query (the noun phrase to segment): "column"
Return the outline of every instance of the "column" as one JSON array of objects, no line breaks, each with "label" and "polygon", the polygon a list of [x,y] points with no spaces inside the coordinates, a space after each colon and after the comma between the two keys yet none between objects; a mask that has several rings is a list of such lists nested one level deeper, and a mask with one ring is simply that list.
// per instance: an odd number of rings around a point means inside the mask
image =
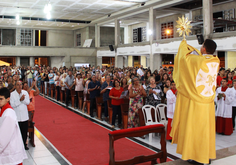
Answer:
[{"label": "column", "polygon": [[33,67],[35,63],[35,58],[34,57],[30,57],[29,62],[31,67]]},{"label": "column", "polygon": [[95,47],[100,47],[100,25],[99,27],[96,23],[95,25]]},{"label": "column", "polygon": [[152,45],[154,40],[156,40],[156,11],[152,8],[154,7],[150,7],[149,10],[149,31],[148,29],[149,34],[150,50],[150,68],[153,73],[154,69],[154,64],[157,62],[155,61],[154,60],[154,55],[152,51]]},{"label": "column", "polygon": [[124,44],[128,44],[129,42],[129,29],[127,25],[125,28],[124,26]]},{"label": "column", "polygon": [[155,64],[154,62],[155,66],[154,64],[154,70],[153,71],[157,69],[159,72],[161,65],[162,67],[162,55],[160,54],[155,54],[154,57]]},{"label": "column", "polygon": [[20,66],[20,57],[16,57],[16,66]]},{"label": "column", "polygon": [[96,66],[98,66],[102,67],[102,57],[97,57],[97,61]]},{"label": "column", "polygon": [[124,67],[127,67],[128,65],[128,56],[123,56],[123,59]]},{"label": "column", "polygon": [[204,35],[204,39],[211,38],[213,33],[213,20],[212,5],[212,0],[202,0],[203,8],[202,7],[203,13],[203,27]]},{"label": "column", "polygon": [[33,31],[33,35],[32,40],[33,38],[32,45],[33,46],[35,46],[35,30],[31,30]]},{"label": "column", "polygon": [[129,67],[133,67],[133,56],[128,56],[128,65]]},{"label": "column", "polygon": [[117,50],[118,46],[120,43],[120,24],[118,19],[115,19],[115,49],[114,47],[115,51],[115,67],[122,68],[123,68],[123,56],[118,56],[117,54]]}]

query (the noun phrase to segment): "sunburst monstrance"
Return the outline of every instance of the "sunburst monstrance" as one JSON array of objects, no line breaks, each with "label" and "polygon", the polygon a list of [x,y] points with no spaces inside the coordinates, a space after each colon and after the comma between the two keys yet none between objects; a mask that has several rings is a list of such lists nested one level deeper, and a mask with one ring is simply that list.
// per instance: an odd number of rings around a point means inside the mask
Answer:
[{"label": "sunburst monstrance", "polygon": [[185,40],[186,35],[189,36],[189,32],[190,34],[191,30],[189,30],[193,27],[190,25],[190,20],[189,22],[187,17],[186,19],[183,15],[182,18],[178,17],[176,28],[177,28],[177,32],[179,33],[179,36],[183,36],[184,40]]}]

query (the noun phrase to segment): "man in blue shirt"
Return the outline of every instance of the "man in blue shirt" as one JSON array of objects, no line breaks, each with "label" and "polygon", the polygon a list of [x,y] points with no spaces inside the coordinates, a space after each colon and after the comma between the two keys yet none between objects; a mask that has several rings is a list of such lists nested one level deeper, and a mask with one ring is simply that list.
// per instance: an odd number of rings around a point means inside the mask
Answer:
[{"label": "man in blue shirt", "polygon": [[101,91],[101,95],[103,92],[104,109],[105,121],[107,121],[108,114],[108,110],[107,101],[110,100],[109,96],[110,88],[113,87],[113,83],[111,81],[110,75],[106,75],[106,81],[102,84]]},{"label": "man in blue shirt", "polygon": [[100,95],[100,88],[101,86],[99,81],[96,81],[96,76],[94,75],[92,76],[92,80],[88,85],[88,90],[90,93],[90,116],[93,117],[94,117],[93,115],[93,111],[94,107],[96,110],[96,97]]},{"label": "man in blue shirt", "polygon": [[67,108],[69,105],[69,101],[70,97],[69,99],[71,89],[75,88],[74,87],[74,75],[73,77],[72,72],[70,69],[68,72],[68,75],[65,80],[65,84],[66,86],[65,85],[66,91],[66,104]]}]

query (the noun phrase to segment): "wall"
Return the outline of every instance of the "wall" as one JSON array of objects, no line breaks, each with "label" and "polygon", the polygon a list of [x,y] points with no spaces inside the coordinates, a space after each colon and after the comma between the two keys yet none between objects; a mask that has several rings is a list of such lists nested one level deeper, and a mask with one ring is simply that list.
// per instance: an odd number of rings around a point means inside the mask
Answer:
[{"label": "wall", "polygon": [[50,66],[57,67],[58,68],[63,66],[63,61],[64,63],[65,57],[63,56],[59,56],[55,57],[50,57],[50,62],[51,62]]},{"label": "wall", "polygon": [[60,47],[58,46],[65,47],[74,47],[74,32],[72,30],[68,31],[64,30],[48,30],[47,33],[47,39],[46,43],[47,41],[47,46],[56,46]]},{"label": "wall", "polygon": [[228,51],[227,54],[227,63],[228,65],[226,69],[228,69],[228,68],[232,69],[236,68],[236,52],[232,52]]},{"label": "wall", "polygon": [[128,56],[128,66],[131,67],[133,66],[133,56]]},{"label": "wall", "polygon": [[[100,43],[101,47],[107,46],[110,45],[114,45],[115,43],[115,28],[113,27],[100,27]],[[122,43],[124,43],[124,28],[120,28],[120,40],[121,38],[120,43],[124,44]]]},{"label": "wall", "polygon": [[141,56],[141,66],[142,64],[144,68],[148,67],[146,65],[146,56]]},{"label": "wall", "polygon": [[[75,35],[80,34],[81,34],[81,46],[79,47],[82,47],[86,39],[90,39],[89,36],[89,27],[86,27],[75,31]],[[76,36],[75,37],[76,39]]]}]

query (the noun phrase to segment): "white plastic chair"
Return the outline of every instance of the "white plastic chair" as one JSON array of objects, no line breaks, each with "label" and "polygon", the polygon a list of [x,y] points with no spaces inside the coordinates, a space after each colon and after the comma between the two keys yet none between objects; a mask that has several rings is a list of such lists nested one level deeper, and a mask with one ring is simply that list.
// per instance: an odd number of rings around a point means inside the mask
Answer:
[{"label": "white plastic chair", "polygon": [[[145,125],[147,125],[160,124],[157,119],[157,111],[155,107],[151,105],[144,105],[142,108],[143,115],[144,117]],[[155,121],[153,121],[151,110],[153,109],[155,113],[154,112],[155,116]],[[149,136],[149,142],[152,142],[152,133],[150,133]]]},{"label": "white plastic chair", "polygon": [[159,104],[156,106],[156,110],[158,113],[158,115],[159,119],[158,117],[159,123],[160,123],[164,125],[166,130],[168,121],[166,118],[165,112],[165,108],[167,108],[167,105],[165,104]]}]

